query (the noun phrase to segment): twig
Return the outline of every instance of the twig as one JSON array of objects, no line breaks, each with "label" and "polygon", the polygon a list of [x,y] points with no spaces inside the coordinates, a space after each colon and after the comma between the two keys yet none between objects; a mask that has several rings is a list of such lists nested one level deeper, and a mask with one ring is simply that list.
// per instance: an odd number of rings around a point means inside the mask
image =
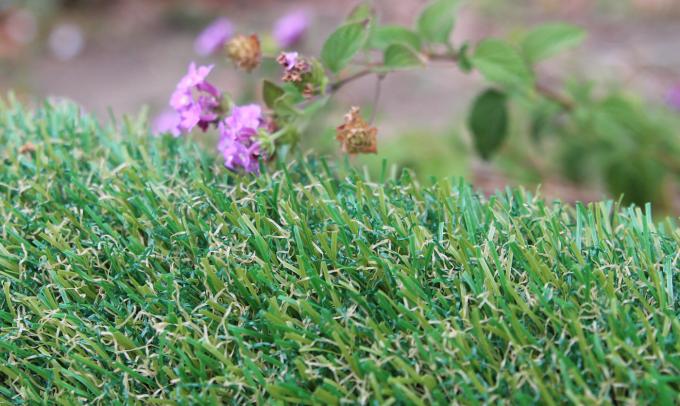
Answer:
[{"label": "twig", "polygon": [[457,54],[453,53],[440,54],[430,53],[425,53],[424,55],[428,60],[435,61],[439,61],[454,62],[458,61],[459,58]]},{"label": "twig", "polygon": [[[555,102],[568,111],[574,110],[574,104],[571,100],[542,84],[536,83],[535,89],[537,92],[546,98]],[[454,53],[449,53],[447,54],[427,54],[428,59],[435,61],[447,61],[456,62],[458,59],[458,55]]]},{"label": "twig", "polygon": [[374,69],[369,68],[359,71],[354,74],[343,79],[337,81],[330,85],[330,92],[335,92],[344,86],[358,79],[369,75],[375,72],[372,70]]},{"label": "twig", "polygon": [[573,110],[575,107],[573,101],[567,98],[542,84],[538,83],[536,85],[536,91],[548,99],[555,102],[561,106],[564,110],[569,111]]},{"label": "twig", "polygon": [[381,93],[381,84],[385,77],[385,74],[382,74],[377,77],[375,89],[374,98],[372,106],[372,111],[370,120],[370,124],[374,124],[376,117],[377,111],[377,107],[380,99]]},{"label": "twig", "polygon": [[[575,107],[574,102],[561,94],[543,84],[537,83],[535,87],[535,90],[544,97],[560,105],[565,111],[572,111]],[[356,80],[374,73],[379,74],[385,74],[374,71],[374,68],[379,65],[373,65],[359,71],[343,79],[338,80],[330,85],[329,92],[334,93],[346,85]],[[456,53],[447,53],[441,54],[431,53],[427,53],[423,55],[431,61],[457,62],[459,58]]]}]

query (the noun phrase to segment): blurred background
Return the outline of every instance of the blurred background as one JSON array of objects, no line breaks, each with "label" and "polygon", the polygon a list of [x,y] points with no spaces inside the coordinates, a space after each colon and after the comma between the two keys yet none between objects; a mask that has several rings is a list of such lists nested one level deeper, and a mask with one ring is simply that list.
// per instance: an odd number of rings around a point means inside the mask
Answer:
[{"label": "blurred background", "polygon": [[[277,21],[286,14],[303,11],[310,26],[294,49],[317,56],[325,38],[355,6],[358,0],[200,0],[190,1],[156,0],[0,0],[0,94],[14,91],[21,100],[35,104],[45,97],[68,98],[104,120],[125,114],[138,114],[142,106],[148,106],[150,120],[167,110],[168,97],[190,61],[217,64],[211,80],[243,101],[256,100],[262,76],[277,76],[277,67],[270,63],[251,76],[236,71],[220,52],[205,57],[196,47],[197,36],[218,17],[228,18],[236,33],[259,33],[267,48]],[[526,139],[527,127],[521,116],[513,123],[511,140],[500,155],[487,163],[474,155],[465,125],[471,100],[483,89],[483,81],[479,76],[461,73],[455,66],[443,64],[419,71],[391,74],[384,82],[376,113],[380,153],[374,157],[359,157],[353,162],[377,174],[384,158],[398,170],[408,166],[424,181],[433,176],[463,176],[488,193],[509,185],[526,185],[530,190],[541,184],[541,194],[568,201],[590,201],[625,193],[637,204],[651,199],[662,212],[680,214],[677,165],[639,175],[638,164],[621,169],[629,175],[612,180],[607,176],[590,176],[579,159],[590,152],[586,145],[530,148],[519,140]],[[463,5],[454,32],[454,43],[471,42],[493,35],[511,39],[525,33],[529,27],[542,22],[565,21],[584,27],[589,34],[584,46],[539,66],[538,74],[542,82],[560,88],[562,82],[577,81],[597,84],[594,91],[619,91],[636,100],[641,113],[663,123],[673,142],[680,145],[680,0],[472,0]],[[328,154],[339,154],[333,132],[350,105],[363,106],[368,115],[374,98],[375,78],[368,77],[345,87],[305,137],[304,147]],[[382,23],[411,25],[426,0],[374,0]],[[652,156],[645,156],[643,163],[656,159]]]}]

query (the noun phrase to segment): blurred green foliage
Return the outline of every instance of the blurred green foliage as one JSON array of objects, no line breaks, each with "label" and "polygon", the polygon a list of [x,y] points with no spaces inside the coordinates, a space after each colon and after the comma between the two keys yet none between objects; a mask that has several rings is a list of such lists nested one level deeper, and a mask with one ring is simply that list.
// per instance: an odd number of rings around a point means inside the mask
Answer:
[{"label": "blurred green foliage", "polygon": [[[446,132],[416,129],[399,133],[392,133],[385,136],[379,136],[380,149],[379,154],[354,156],[348,159],[349,163],[357,168],[366,169],[371,177],[376,178],[382,173],[384,160],[389,163],[389,171],[399,173],[404,169],[412,170],[414,176],[423,181],[433,176],[439,177],[446,176],[465,176],[469,174],[469,164],[470,156],[468,147],[459,135],[452,129]],[[323,156],[336,156],[340,160],[344,159],[338,153],[334,130],[329,128],[322,130],[323,123],[317,121],[310,132],[316,135],[303,138],[301,145],[303,151],[310,151]]]}]

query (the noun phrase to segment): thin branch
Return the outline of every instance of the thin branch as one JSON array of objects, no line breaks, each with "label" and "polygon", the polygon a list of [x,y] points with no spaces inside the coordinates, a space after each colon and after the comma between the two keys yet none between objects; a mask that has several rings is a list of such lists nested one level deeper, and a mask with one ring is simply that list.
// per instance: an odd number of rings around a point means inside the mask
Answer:
[{"label": "thin branch", "polygon": [[459,58],[457,54],[453,53],[439,54],[431,53],[427,53],[423,55],[429,60],[434,61],[439,61],[454,62],[458,61]]},{"label": "thin branch", "polygon": [[[537,83],[535,89],[540,94],[546,98],[558,104],[567,111],[570,111],[574,109],[574,103],[569,99],[543,84]],[[447,61],[456,62],[458,59],[458,55],[454,53],[449,53],[447,54],[427,54],[428,59],[435,61]]]},{"label": "thin branch", "polygon": [[558,93],[552,89],[547,87],[543,84],[537,83],[536,86],[536,91],[543,96],[548,99],[560,105],[564,110],[568,111],[572,111],[575,107],[573,101]]},{"label": "thin branch", "polygon": [[[559,104],[565,111],[572,111],[575,107],[574,102],[568,98],[554,90],[542,84],[536,84],[535,89],[537,92],[547,99]],[[373,69],[380,65],[374,65],[363,69],[345,78],[338,80],[330,85],[329,90],[332,94],[346,85],[356,80],[375,73],[379,75],[384,74],[384,72],[377,72]],[[423,55],[430,61],[457,62],[459,58],[456,53],[445,53],[441,54],[433,53],[427,53]]]},{"label": "thin branch", "polygon": [[381,85],[386,75],[382,74],[377,77],[374,95],[374,98],[372,106],[372,111],[370,120],[370,124],[374,124],[376,117],[379,102],[381,94]]},{"label": "thin branch", "polygon": [[354,74],[343,79],[338,80],[330,85],[330,92],[335,92],[346,85],[356,80],[374,73],[373,69],[369,68],[359,71]]}]

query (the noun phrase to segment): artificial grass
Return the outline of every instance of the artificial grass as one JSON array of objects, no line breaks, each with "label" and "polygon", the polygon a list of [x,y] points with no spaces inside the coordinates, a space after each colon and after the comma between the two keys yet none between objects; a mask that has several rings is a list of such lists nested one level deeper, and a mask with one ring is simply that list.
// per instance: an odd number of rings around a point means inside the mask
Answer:
[{"label": "artificial grass", "polygon": [[666,403],[680,402],[679,230],[672,219],[655,225],[649,209],[623,208],[612,202],[573,207],[540,199],[514,189],[483,200],[464,183],[441,180],[430,186],[419,186],[408,176],[371,182],[355,172],[339,175],[322,161],[311,159],[259,177],[236,178],[189,139],[149,138],[143,120],[126,120],[115,127],[103,127],[70,105],[45,106],[30,113],[16,103],[0,104],[0,283],[0,400],[15,403],[191,403],[244,402],[429,404],[434,403]]}]

